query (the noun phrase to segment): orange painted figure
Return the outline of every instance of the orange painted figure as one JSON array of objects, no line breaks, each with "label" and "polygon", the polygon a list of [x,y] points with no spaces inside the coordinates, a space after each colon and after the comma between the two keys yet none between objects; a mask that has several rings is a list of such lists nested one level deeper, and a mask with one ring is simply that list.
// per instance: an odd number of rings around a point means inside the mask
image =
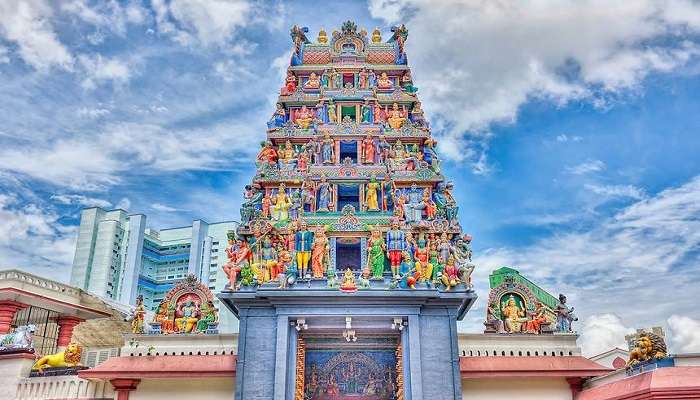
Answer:
[{"label": "orange painted figure", "polygon": [[525,328],[525,331],[529,333],[536,334],[541,333],[541,326],[547,322],[547,318],[545,316],[545,309],[541,302],[536,302],[536,306],[534,315],[533,315],[531,320],[527,321]]},{"label": "orange painted figure", "polygon": [[324,266],[326,262],[328,252],[329,244],[327,237],[323,229],[319,229],[317,233],[314,236],[314,240],[312,248],[311,261],[312,273],[314,278],[324,278],[325,269]]},{"label": "orange painted figure", "polygon": [[375,159],[375,144],[371,134],[369,132],[366,137],[362,141],[362,146],[363,162],[367,164],[373,164]]}]

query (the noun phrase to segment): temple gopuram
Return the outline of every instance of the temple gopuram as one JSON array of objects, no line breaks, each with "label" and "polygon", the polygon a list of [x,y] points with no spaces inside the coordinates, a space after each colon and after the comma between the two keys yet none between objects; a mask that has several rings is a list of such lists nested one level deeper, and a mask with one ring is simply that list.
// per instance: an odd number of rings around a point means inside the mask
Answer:
[{"label": "temple gopuram", "polygon": [[[578,319],[566,296],[539,285],[512,267],[499,267],[489,275],[489,294],[481,298],[485,311],[484,332],[458,332],[457,324],[478,300],[470,278],[476,266],[472,263],[471,236],[462,231],[451,181],[442,174],[437,146],[422,110],[405,51],[408,32],[404,25],[370,33],[348,21],[329,35],[321,28],[313,42],[306,27],[291,28],[292,52],[289,66],[257,157],[255,173],[245,188],[239,224],[230,224],[218,232],[228,238],[223,269],[228,284],[220,291],[212,279],[190,273],[148,304],[148,297],[136,296],[135,304],[122,304],[55,281],[16,270],[0,271],[0,398],[23,400],[171,399],[252,400],[492,400],[515,399],[560,400],[636,400],[700,398],[700,355],[669,353],[661,329],[641,330],[627,337],[629,350],[614,348],[590,358],[583,357],[574,325]],[[192,254],[219,243],[208,237],[191,246]],[[225,319],[233,314],[239,321],[238,332],[226,328]]]}]

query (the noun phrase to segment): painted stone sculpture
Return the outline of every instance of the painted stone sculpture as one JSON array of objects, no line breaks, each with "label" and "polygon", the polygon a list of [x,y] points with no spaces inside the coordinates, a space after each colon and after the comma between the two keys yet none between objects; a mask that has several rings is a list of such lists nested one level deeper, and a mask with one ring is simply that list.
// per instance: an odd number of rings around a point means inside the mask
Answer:
[{"label": "painted stone sculpture", "polygon": [[82,352],[82,348],[79,344],[71,342],[68,345],[65,350],[59,352],[54,354],[43,356],[32,366],[32,370],[43,372],[47,368],[75,367],[80,365],[81,356]]}]

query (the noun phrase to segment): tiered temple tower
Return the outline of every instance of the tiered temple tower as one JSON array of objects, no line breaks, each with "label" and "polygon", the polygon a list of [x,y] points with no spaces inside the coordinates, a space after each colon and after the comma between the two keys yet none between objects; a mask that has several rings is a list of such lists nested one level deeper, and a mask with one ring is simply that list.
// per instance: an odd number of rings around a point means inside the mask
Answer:
[{"label": "tiered temple tower", "polygon": [[451,193],[453,185],[441,174],[440,159],[413,82],[404,48],[409,33],[404,25],[391,28],[391,37],[383,42],[379,28],[369,34],[349,20],[329,36],[321,29],[314,44],[307,37],[308,29],[295,26],[290,30],[294,48],[286,78],[256,161],[257,171],[245,193],[239,230],[230,233],[226,270],[230,285],[219,296],[240,319],[236,399],[313,399],[336,393],[343,396],[375,395],[374,399],[461,399],[456,332],[456,325],[476,299],[471,284],[471,236],[463,234],[457,216],[458,207]]}]

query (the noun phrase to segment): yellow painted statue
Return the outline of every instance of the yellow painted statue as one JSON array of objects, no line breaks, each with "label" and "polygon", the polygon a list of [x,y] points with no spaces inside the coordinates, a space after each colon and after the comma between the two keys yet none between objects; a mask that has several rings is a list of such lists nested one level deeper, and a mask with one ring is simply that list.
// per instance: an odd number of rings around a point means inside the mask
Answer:
[{"label": "yellow painted statue", "polygon": [[179,306],[181,317],[174,319],[179,332],[182,333],[191,333],[196,325],[199,319],[197,316],[198,312],[199,312],[197,304],[192,299],[184,302]]},{"label": "yellow painted statue", "polygon": [[72,367],[79,366],[80,362],[82,349],[80,345],[70,342],[65,350],[64,350],[55,354],[43,356],[32,366],[32,370],[37,370],[41,372],[46,368],[65,367]]},{"label": "yellow painted statue", "polygon": [[525,311],[523,305],[517,306],[515,298],[512,294],[506,303],[504,303],[501,313],[504,319],[505,330],[510,333],[520,333],[523,329],[523,323],[527,321],[525,317]]}]

